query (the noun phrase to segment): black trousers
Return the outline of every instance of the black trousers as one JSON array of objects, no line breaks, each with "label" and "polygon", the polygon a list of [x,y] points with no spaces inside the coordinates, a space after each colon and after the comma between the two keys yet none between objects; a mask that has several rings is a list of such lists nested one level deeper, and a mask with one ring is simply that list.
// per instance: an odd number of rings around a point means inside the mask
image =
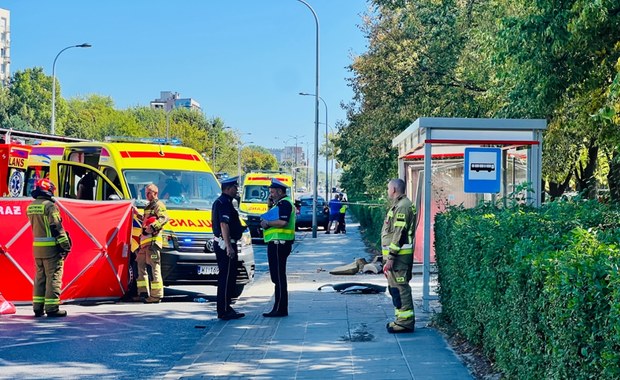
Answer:
[{"label": "black trousers", "polygon": [[283,244],[276,244],[273,242],[269,242],[267,248],[268,261],[271,280],[275,285],[275,300],[272,312],[288,312],[288,291],[286,275],[286,265],[287,259],[291,252],[293,241],[287,241]]},{"label": "black trousers", "polygon": [[[238,263],[237,256],[233,259],[229,258],[225,250],[221,249],[217,243],[215,243],[214,248],[216,255],[218,267],[219,268],[217,294],[217,312],[218,316],[221,316],[232,310],[230,306],[233,293],[235,288],[238,271],[237,267]],[[238,249],[236,244],[232,244],[236,254]]]}]

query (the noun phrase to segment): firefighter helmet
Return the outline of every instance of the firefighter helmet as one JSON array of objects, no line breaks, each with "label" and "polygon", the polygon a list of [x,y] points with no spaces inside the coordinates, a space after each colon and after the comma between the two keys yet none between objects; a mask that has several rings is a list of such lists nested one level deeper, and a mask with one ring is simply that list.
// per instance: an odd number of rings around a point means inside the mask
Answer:
[{"label": "firefighter helmet", "polygon": [[53,196],[54,190],[55,192],[56,187],[52,181],[51,181],[47,178],[42,178],[38,180],[37,180],[35,184],[35,189]]}]

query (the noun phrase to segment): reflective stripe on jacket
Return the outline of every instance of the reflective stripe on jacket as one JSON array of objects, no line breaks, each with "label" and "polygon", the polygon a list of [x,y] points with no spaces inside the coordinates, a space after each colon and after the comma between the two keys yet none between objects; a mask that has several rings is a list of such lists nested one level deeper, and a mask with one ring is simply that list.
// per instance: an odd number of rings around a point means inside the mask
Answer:
[{"label": "reflective stripe on jacket", "polygon": [[33,233],[33,253],[35,258],[50,258],[54,257],[62,251],[70,251],[71,245],[62,224],[59,209],[51,199],[46,197],[37,197],[27,208],[27,215],[31,225]]},{"label": "reflective stripe on jacket", "polygon": [[163,247],[163,236],[159,233],[163,227],[169,220],[165,204],[158,199],[154,199],[146,205],[144,209],[144,214],[142,219],[144,221],[153,216],[157,219],[149,225],[154,230],[154,234],[142,234],[140,237],[140,246],[146,246],[154,243],[161,248]]},{"label": "reflective stripe on jacket", "polygon": [[282,240],[293,241],[295,238],[295,213],[296,209],[290,197],[285,197],[280,201],[286,201],[290,203],[292,208],[290,217],[287,223],[284,227],[271,227],[265,230],[264,231],[264,241],[267,243],[273,240]]},{"label": "reflective stripe on jacket", "polygon": [[381,235],[382,253],[385,255],[391,253],[395,255],[409,255],[413,253],[413,237],[415,218],[415,208],[412,203],[404,194],[395,199],[387,213],[382,229]]}]

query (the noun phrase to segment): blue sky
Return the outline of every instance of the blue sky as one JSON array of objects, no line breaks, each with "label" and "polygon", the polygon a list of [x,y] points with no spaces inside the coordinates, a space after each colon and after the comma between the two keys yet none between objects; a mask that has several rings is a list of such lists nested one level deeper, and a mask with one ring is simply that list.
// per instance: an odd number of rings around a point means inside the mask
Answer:
[{"label": "blue sky", "polygon": [[[66,50],[58,59],[55,70],[65,98],[97,94],[111,97],[119,109],[135,106],[146,106],[163,91],[174,91],[198,101],[208,117],[219,116],[231,127],[243,133],[253,133],[242,137],[244,141],[267,147],[282,147],[285,139],[298,135],[299,146],[314,142],[314,97],[298,96],[299,92],[315,93],[315,21],[308,8],[296,0],[199,0],[177,1],[145,0],[110,0],[102,1],[70,0],[49,1],[25,0],[2,0],[0,7],[11,10],[11,72],[37,66],[51,76],[53,59],[62,48],[85,42],[92,44],[92,48]],[[367,41],[359,27],[368,8],[367,0],[307,0],[318,14],[320,26],[320,95],[327,102],[330,127],[346,116],[339,103],[351,101],[352,92],[346,81],[352,74],[345,69],[352,61],[352,56],[365,53]],[[325,122],[324,107],[320,102],[320,123]],[[324,138],[325,125],[320,125],[320,140]],[[295,145],[292,138],[287,145]],[[283,139],[274,139],[279,134]]]}]

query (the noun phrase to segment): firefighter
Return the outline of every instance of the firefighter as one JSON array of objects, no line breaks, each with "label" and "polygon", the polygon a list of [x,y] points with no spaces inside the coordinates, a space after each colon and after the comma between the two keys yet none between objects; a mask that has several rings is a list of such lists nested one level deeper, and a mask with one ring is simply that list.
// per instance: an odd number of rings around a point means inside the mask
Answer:
[{"label": "firefighter", "polygon": [[33,290],[33,309],[35,317],[42,317],[45,313],[49,317],[65,317],[68,312],[59,309],[64,261],[71,249],[71,242],[63,227],[58,207],[55,204],[53,197],[55,186],[48,178],[38,179],[32,194],[34,200],[27,208],[27,213],[33,232],[33,251],[36,271]]},{"label": "firefighter", "polygon": [[[161,252],[163,245],[163,239],[160,231],[169,220],[166,210],[166,206],[158,198],[158,187],[152,183],[146,186],[145,195],[149,203],[145,206],[143,215],[134,206],[133,211],[138,218],[143,221],[142,234],[140,237],[140,247],[136,257],[138,267],[137,290],[139,295],[135,300],[143,300],[144,303],[159,303],[164,295],[163,284],[163,280],[161,272]],[[149,279],[147,269],[147,265],[151,266],[153,278],[149,285]]]},{"label": "firefighter", "polygon": [[416,214],[411,201],[405,196],[405,182],[400,179],[392,179],[388,184],[388,197],[392,201],[382,228],[381,239],[384,266],[383,270],[388,282],[388,287],[395,309],[395,321],[388,323],[386,327],[389,333],[406,333],[414,331],[415,317],[411,291],[409,283],[412,277],[413,255],[413,247],[412,240]]},{"label": "firefighter", "polygon": [[238,183],[236,179],[229,179],[221,181],[222,193],[214,203],[212,207],[212,226],[215,239],[214,249],[218,265],[217,310],[218,318],[224,320],[238,319],[244,317],[246,314],[237,312],[230,306],[232,299],[232,293],[236,284],[238,261],[238,248],[237,243],[242,236],[244,228],[241,224],[238,212],[233,205],[232,200],[238,196]]},{"label": "firefighter", "polygon": [[267,313],[263,313],[263,317],[283,317],[288,316],[288,295],[286,273],[286,265],[287,259],[291,252],[293,243],[295,238],[295,208],[291,199],[287,194],[287,186],[279,180],[273,178],[269,187],[270,195],[277,209],[277,215],[266,220],[265,218],[261,219],[261,226],[264,230],[264,240],[267,245],[267,251],[269,268],[271,280],[275,286],[275,300],[274,305],[271,311]]}]

